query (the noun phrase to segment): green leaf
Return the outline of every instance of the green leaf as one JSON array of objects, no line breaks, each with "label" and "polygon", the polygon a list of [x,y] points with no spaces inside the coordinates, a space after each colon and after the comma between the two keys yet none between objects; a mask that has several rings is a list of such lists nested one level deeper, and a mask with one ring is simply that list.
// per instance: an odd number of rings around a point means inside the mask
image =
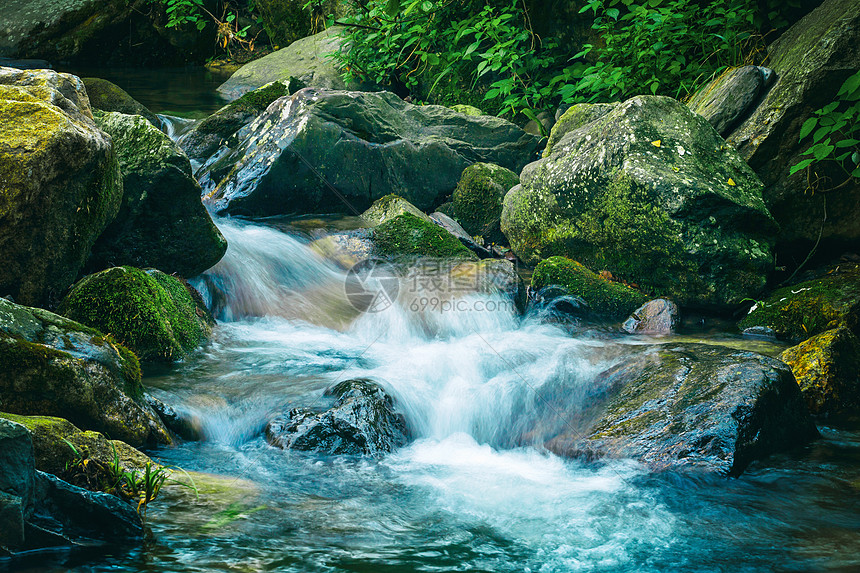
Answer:
[{"label": "green leaf", "polygon": [[823,137],[831,132],[830,128],[825,126],[826,127],[821,127],[814,132],[813,139],[813,143],[819,143]]},{"label": "green leaf", "polygon": [[845,139],[839,141],[835,143],[835,148],[843,148],[852,147],[858,145],[859,141],[855,139]]},{"label": "green leaf", "polygon": [[860,70],[858,72],[848,78],[842,85],[837,93],[837,96],[845,96],[851,94],[860,88]]},{"label": "green leaf", "polygon": [[811,117],[805,121],[801,127],[799,139],[801,140],[808,136],[817,125],[817,117]]},{"label": "green leaf", "polygon": [[797,172],[805,169],[815,161],[815,159],[805,159],[790,168],[790,174],[793,175]]},{"label": "green leaf", "polygon": [[817,161],[821,161],[825,159],[830,155],[834,148],[830,145],[824,143],[816,146],[814,153],[815,158]]},{"label": "green leaf", "polygon": [[385,12],[388,16],[393,18],[397,16],[400,12],[401,8],[401,0],[388,0],[385,7]]}]

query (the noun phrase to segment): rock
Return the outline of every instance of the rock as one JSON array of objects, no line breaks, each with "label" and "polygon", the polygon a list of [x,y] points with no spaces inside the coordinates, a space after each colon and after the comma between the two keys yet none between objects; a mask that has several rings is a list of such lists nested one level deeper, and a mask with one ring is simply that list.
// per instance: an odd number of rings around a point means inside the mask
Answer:
[{"label": "rock", "polygon": [[460,240],[463,245],[474,253],[481,259],[493,257],[493,251],[479,244],[465,230],[462,226],[449,216],[444,213],[436,212],[429,215],[432,221]]},{"label": "rock", "polygon": [[833,181],[822,183],[816,193],[809,192],[806,170],[790,175],[789,168],[807,157],[800,155],[810,146],[810,139],[799,142],[799,133],[803,124],[815,111],[836,100],[837,91],[848,77],[857,72],[860,60],[860,2],[856,0],[825,0],[821,5],[784,33],[769,47],[768,64],[776,74],[776,81],[756,109],[727,139],[758,174],[765,185],[764,201],[780,226],[777,251],[782,261],[803,260],[820,236],[817,253],[839,255],[843,246],[856,245],[860,237],[860,180],[856,179],[841,189],[824,192],[845,180],[845,175],[838,167],[819,164],[815,169],[818,175],[831,177]]},{"label": "rock", "polygon": [[425,213],[398,195],[390,194],[375,201],[365,212],[361,214],[361,219],[366,223],[368,227],[375,227],[383,223],[391,220],[404,213],[409,213],[427,222],[432,221]]},{"label": "rock", "polygon": [[630,317],[622,324],[622,330],[631,334],[666,335],[673,334],[680,322],[680,311],[675,303],[666,299],[655,299],[646,303],[634,311]]},{"label": "rock", "polygon": [[507,243],[500,229],[500,219],[504,197],[509,190],[519,183],[519,178],[513,171],[489,163],[476,163],[465,169],[455,190],[452,195],[452,210],[454,218],[462,225],[469,235],[479,237],[490,243]]},{"label": "rock", "polygon": [[0,558],[6,557],[5,548],[22,546],[24,543],[25,528],[24,509],[22,501],[20,497],[5,493],[0,490]]},{"label": "rock", "polygon": [[[35,477],[33,474],[34,456],[32,443],[28,431],[22,425],[0,418],[0,492],[17,499],[17,506],[25,519],[32,511],[34,500]],[[5,497],[5,503],[8,513],[10,505],[14,507],[15,500]],[[4,543],[0,538],[0,546],[9,546],[9,543]],[[8,529],[4,534],[9,535]]]},{"label": "rock", "polygon": [[520,169],[535,152],[538,140],[507,121],[489,116],[465,116],[440,106],[414,106],[387,92],[370,93],[308,89],[273,102],[266,111],[238,134],[239,145],[219,150],[198,173],[208,200],[218,213],[268,215],[291,213],[344,212],[365,209],[376,199],[395,192],[421,210],[429,210],[452,192],[463,170],[471,163],[488,161],[516,170]]},{"label": "rock", "polygon": [[138,360],[132,352],[97,331],[45,310],[25,307],[0,299],[0,401],[3,411],[23,415],[62,416],[80,428],[98,431],[135,446],[170,443],[170,436],[157,416],[144,401]]},{"label": "rock", "polygon": [[308,451],[331,455],[361,455],[380,456],[406,444],[408,439],[406,425],[401,415],[396,413],[393,399],[376,383],[365,379],[340,382],[329,393],[336,398],[332,407],[323,413],[314,413],[306,409],[294,409],[287,414],[278,416],[270,421],[266,428],[266,436],[269,443],[281,448]]},{"label": "rock", "polygon": [[323,88],[338,90],[346,89],[340,73],[328,56],[343,49],[343,41],[339,34],[344,28],[333,26],[324,31],[295,41],[287,47],[246,64],[232,75],[217,91],[231,98],[237,98],[272,82],[289,80],[293,78],[306,87]]},{"label": "rock", "polygon": [[0,68],[0,185],[3,191],[0,207],[0,292],[24,304],[41,305],[57,300],[73,282],[84,263],[95,240],[117,213],[122,196],[122,184],[119,167],[110,138],[94,125],[84,85],[77,77],[46,70],[25,71]]},{"label": "rock", "polygon": [[88,326],[110,334],[137,354],[141,360],[170,362],[183,359],[210,335],[214,322],[199,296],[190,286],[176,278],[153,269],[146,271],[127,266],[113,268],[90,275],[75,284],[59,307],[61,313]]},{"label": "rock", "polygon": [[537,114],[537,119],[533,119],[527,122],[523,129],[528,133],[538,136],[548,135],[553,127],[555,123],[554,115],[545,111],[543,111]]},{"label": "rock", "polygon": [[613,320],[621,320],[646,302],[649,298],[644,294],[627,286],[607,280],[588,269],[580,263],[563,257],[552,257],[538,263],[532,276],[532,288],[538,291],[551,286],[563,287],[556,296],[567,295],[581,297],[587,304],[589,309],[601,317]]},{"label": "rock", "polygon": [[772,329],[780,339],[799,341],[831,329],[844,325],[856,332],[860,332],[860,264],[848,262],[841,264],[821,277],[778,289],[764,300],[756,303],[738,324],[738,329],[745,330],[752,327],[767,327]]},{"label": "rock", "polygon": [[567,426],[547,443],[548,449],[561,455],[611,456],[637,459],[656,469],[698,470],[738,476],[753,460],[803,445],[818,435],[790,368],[778,360],[750,352],[700,344],[656,345],[614,366],[599,376],[596,382],[604,394],[593,422],[586,416],[577,418],[587,420],[580,433]]},{"label": "rock", "polygon": [[755,326],[743,329],[742,334],[743,338],[756,340],[777,341],[777,336],[775,330],[771,328],[762,326]]},{"label": "rock", "polygon": [[449,107],[456,112],[466,115],[473,116],[478,116],[485,115],[483,111],[476,107],[470,105],[464,104],[456,104]]},{"label": "rock", "polygon": [[216,152],[218,148],[265,110],[274,100],[293,93],[304,86],[293,78],[282,81],[276,81],[249,92],[198,123],[187,133],[180,138],[179,145],[192,161],[203,162]]},{"label": "rock", "polygon": [[200,187],[193,177],[189,160],[173,141],[142,117],[111,112],[99,115],[96,122],[113,140],[123,175],[123,199],[118,215],[96,242],[86,266],[87,271],[92,272],[115,266],[126,265],[158,268],[164,272],[190,278],[215,265],[226,252],[227,243],[202,204]]},{"label": "rock", "polygon": [[758,66],[747,65],[739,68],[730,68],[696,92],[687,104],[690,109],[708,120],[718,133],[724,137],[728,136],[737,125],[753,110],[775,77],[772,70]]},{"label": "rock", "polygon": [[597,103],[599,104],[578,104],[568,107],[558,119],[550,132],[547,143],[542,155],[544,157],[549,157],[555,147],[561,140],[567,134],[593,122],[605,116],[615,109],[616,104]]},{"label": "rock", "polygon": [[53,67],[48,61],[35,59],[15,59],[0,57],[0,67],[16,68],[21,70],[50,69]]},{"label": "rock", "polygon": [[815,336],[796,346],[788,349],[780,355],[780,359],[791,367],[810,410],[815,415],[841,417],[860,417],[860,339],[846,327],[839,327]]},{"label": "rock", "polygon": [[436,224],[424,220],[409,213],[405,213],[374,228],[372,232],[373,250],[374,255],[393,258],[427,257],[438,258],[455,258],[478,259],[475,255],[464,246],[458,239]]},{"label": "rock", "polygon": [[[773,265],[770,240],[777,227],[761,200],[761,183],[753,172],[704,119],[673,99],[657,96],[639,96],[614,106],[612,111],[594,120],[568,132],[555,144],[550,155],[521,171],[521,184],[506,194],[500,225],[514,251],[527,265],[552,255],[564,255],[593,268],[599,268],[684,305],[724,310],[761,291]],[[581,106],[574,106],[564,116],[589,116]]]},{"label": "rock", "polygon": [[344,269],[349,269],[360,262],[372,258],[373,248],[372,233],[370,229],[358,229],[329,235],[313,241],[309,246],[322,256],[334,261]]},{"label": "rock", "polygon": [[476,262],[470,261],[459,263],[450,269],[448,285],[452,292],[459,296],[475,293],[489,295],[500,295],[512,301],[517,311],[521,313],[525,311],[526,303],[526,288],[513,263],[503,259],[486,259]]},{"label": "rock", "polygon": [[319,31],[317,22],[331,14],[342,16],[344,11],[341,7],[341,3],[336,0],[325,0],[316,3],[311,10],[304,9],[306,0],[257,0],[255,5],[265,27],[266,33],[274,46],[284,46],[307,37]]},{"label": "rock", "polygon": [[162,123],[158,116],[129,95],[125,90],[107,80],[99,78],[80,78],[84,84],[92,108],[105,112],[116,112],[128,115],[142,116],[154,126],[161,129]]},{"label": "rock", "polygon": [[0,418],[23,425],[29,432],[32,440],[35,468],[40,471],[60,476],[64,476],[67,465],[78,458],[69,443],[82,455],[103,465],[111,465],[114,461],[114,451],[119,458],[120,463],[124,469],[129,470],[143,468],[150,458],[122,441],[116,440],[109,440],[100,433],[91,431],[82,431],[65,419],[47,416],[24,416],[0,412]]}]

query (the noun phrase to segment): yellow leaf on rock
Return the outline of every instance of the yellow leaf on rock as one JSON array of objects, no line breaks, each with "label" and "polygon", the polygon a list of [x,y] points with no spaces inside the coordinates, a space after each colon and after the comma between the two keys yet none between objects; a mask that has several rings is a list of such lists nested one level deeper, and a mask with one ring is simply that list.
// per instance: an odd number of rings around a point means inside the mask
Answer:
[{"label": "yellow leaf on rock", "polygon": [[656,140],[651,142],[652,145],[659,148],[660,146],[661,148],[661,140]]},{"label": "yellow leaf on rock", "polygon": [[728,185],[731,186],[736,186],[736,184],[731,177],[730,179],[729,177],[728,181]]}]

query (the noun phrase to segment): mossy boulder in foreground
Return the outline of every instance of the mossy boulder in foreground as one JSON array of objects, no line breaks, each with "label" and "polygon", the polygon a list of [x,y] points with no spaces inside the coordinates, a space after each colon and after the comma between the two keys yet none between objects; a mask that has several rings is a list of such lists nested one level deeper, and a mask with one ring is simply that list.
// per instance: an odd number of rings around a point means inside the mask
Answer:
[{"label": "mossy boulder in foreground", "polygon": [[605,279],[587,268],[580,263],[563,257],[555,256],[540,262],[535,269],[532,278],[532,288],[538,290],[551,286],[562,287],[567,294],[581,297],[597,315],[614,320],[622,320],[649,300],[648,296],[628,286]]},{"label": "mossy boulder in foreground", "polygon": [[515,253],[528,264],[556,255],[566,256],[592,268],[605,270],[646,290],[666,295],[682,305],[724,309],[760,292],[773,265],[770,238],[777,229],[761,198],[761,181],[705,120],[674,99],[656,96],[639,96],[613,106],[611,111],[591,114],[577,105],[564,115],[583,118],[554,145],[549,156],[524,168],[520,184],[506,194],[500,225]]},{"label": "mossy boulder in foreground", "polygon": [[210,334],[214,322],[197,294],[187,285],[178,279],[156,270],[143,270],[132,267],[115,267],[86,277],[77,283],[60,305],[60,312],[75,320],[109,334],[135,352],[141,360],[169,362],[182,359]]},{"label": "mossy boulder in foreground", "polygon": [[226,252],[227,243],[202,204],[200,187],[192,175],[189,159],[167,136],[141,116],[111,112],[96,115],[96,124],[113,139],[123,175],[123,196],[119,213],[96,242],[87,264],[87,270],[91,272],[118,265],[159,268],[165,272],[191,278],[215,265]]},{"label": "mossy boulder in foreground", "polygon": [[422,219],[408,212],[396,217],[374,228],[372,233],[373,249],[374,254],[378,256],[396,258],[424,257],[437,258],[458,258],[477,259],[476,255],[466,248],[456,237],[440,226]]},{"label": "mossy boulder in foreground", "polygon": [[844,325],[856,331],[860,328],[860,265],[853,263],[842,263],[821,277],[778,289],[764,300],[755,304],[750,312],[737,324],[741,330],[759,326],[772,328],[778,337],[787,340],[800,341],[833,328]]},{"label": "mossy boulder in foreground", "polygon": [[80,428],[97,431],[135,446],[170,442],[169,434],[159,418],[145,401],[137,357],[126,348],[99,332],[61,316],[40,309],[24,307],[0,298],[0,411],[29,416],[61,416]]},{"label": "mossy boulder in foreground", "polygon": [[99,78],[80,78],[84,84],[92,109],[107,112],[117,112],[129,115],[139,115],[148,120],[153,126],[160,127],[162,123],[155,114],[118,86],[107,80]]},{"label": "mossy boulder in foreground", "polygon": [[860,418],[860,339],[846,327],[840,327],[819,334],[785,351],[780,355],[780,359],[791,367],[811,412],[816,415]]},{"label": "mossy boulder in foreground", "polygon": [[504,196],[513,187],[519,183],[519,176],[511,170],[489,163],[476,163],[465,169],[455,190],[452,195],[452,209],[453,217],[470,235],[483,238],[485,242],[502,243],[507,241],[499,228]]},{"label": "mossy boulder in foreground", "polygon": [[83,84],[77,77],[48,70],[15,70],[0,67],[0,296],[11,295],[16,301],[31,305],[45,305],[55,302],[75,280],[97,238],[118,212],[122,196],[122,182],[118,163],[110,138],[94,125]]}]

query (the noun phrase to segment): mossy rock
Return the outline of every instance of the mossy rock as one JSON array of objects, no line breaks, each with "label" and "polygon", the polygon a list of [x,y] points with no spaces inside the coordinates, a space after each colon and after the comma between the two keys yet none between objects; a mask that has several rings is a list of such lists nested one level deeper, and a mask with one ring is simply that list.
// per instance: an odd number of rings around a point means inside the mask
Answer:
[{"label": "mossy rock", "polygon": [[114,463],[114,451],[118,457],[121,465],[126,470],[142,468],[150,458],[124,442],[117,440],[108,440],[102,433],[91,431],[82,431],[66,419],[47,416],[25,416],[0,412],[0,418],[21,424],[30,432],[33,444],[36,469],[62,477],[68,464],[74,462],[79,455],[106,465]]},{"label": "mossy rock", "polygon": [[191,287],[176,278],[155,270],[144,271],[133,267],[115,267],[86,277],[77,283],[60,305],[60,312],[75,320],[109,334],[131,349],[144,361],[172,362],[184,358],[211,333],[214,322],[197,295],[192,294]]},{"label": "mossy rock", "polygon": [[532,287],[538,290],[550,286],[559,286],[565,289],[568,294],[582,297],[594,312],[612,320],[622,320],[650,299],[648,296],[630,287],[604,279],[578,262],[559,256],[555,256],[540,262],[535,269],[532,278]]},{"label": "mossy rock", "polygon": [[476,163],[466,168],[452,196],[452,204],[453,216],[470,235],[482,237],[488,243],[506,243],[507,241],[500,229],[500,217],[502,212],[504,196],[512,188],[519,183],[519,176],[511,170],[489,163]]},{"label": "mossy rock", "polygon": [[546,147],[542,155],[544,157],[549,157],[556,146],[566,134],[575,130],[604,116],[614,109],[615,104],[578,104],[570,107],[561,115],[551,130]]},{"label": "mossy rock", "polygon": [[201,200],[202,190],[192,175],[190,160],[171,139],[140,116],[111,112],[97,114],[96,122],[113,140],[123,174],[123,197],[119,213],[95,243],[85,271],[92,272],[119,265],[160,268],[165,272],[188,278],[195,276],[213,266],[222,258],[227,248],[226,241],[212,220]]},{"label": "mossy rock", "polygon": [[0,299],[0,410],[14,414],[33,416],[62,416],[80,428],[98,431],[136,446],[147,444],[170,443],[170,436],[160,419],[145,401],[138,359],[132,352],[101,332],[45,310],[25,307]]},{"label": "mossy rock", "polygon": [[860,265],[853,263],[843,263],[822,277],[778,289],[764,300],[756,304],[746,317],[739,322],[738,326],[741,330],[752,327],[760,326],[772,328],[780,339],[799,341],[842,325],[857,331],[860,326]]},{"label": "mossy rock", "polygon": [[373,229],[372,238],[374,246],[374,253],[379,256],[395,258],[423,257],[440,258],[456,258],[477,259],[477,256],[468,249],[455,237],[443,228],[431,222],[426,221],[410,213],[404,213],[380,225]]},{"label": "mossy rock", "polygon": [[484,115],[484,112],[480,109],[474,106],[465,104],[457,104],[450,106],[452,110],[465,115],[476,116]]},{"label": "mossy rock", "polygon": [[136,115],[144,117],[154,126],[161,127],[161,120],[151,111],[132,97],[120,87],[107,80],[99,78],[81,78],[93,109],[108,112],[117,112],[129,115]]},{"label": "mossy rock", "polygon": [[846,327],[839,327],[817,335],[785,351],[780,355],[780,359],[791,367],[811,412],[816,415],[860,418],[860,339]]},{"label": "mossy rock", "polygon": [[375,201],[361,216],[362,220],[370,227],[374,227],[391,220],[406,212],[419,218],[426,222],[431,223],[431,219],[422,211],[398,195],[394,194],[390,194]]}]

